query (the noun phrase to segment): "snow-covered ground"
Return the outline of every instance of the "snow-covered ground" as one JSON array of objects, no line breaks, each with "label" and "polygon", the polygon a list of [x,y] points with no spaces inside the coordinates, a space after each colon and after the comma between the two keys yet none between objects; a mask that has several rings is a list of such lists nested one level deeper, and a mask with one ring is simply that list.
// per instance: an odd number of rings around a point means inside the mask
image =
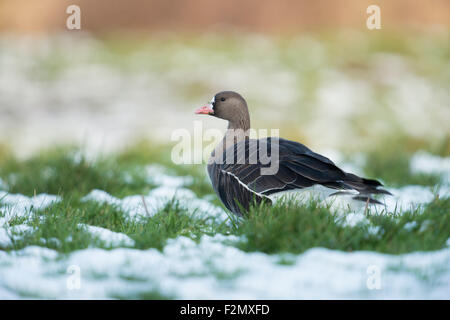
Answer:
[{"label": "snow-covered ground", "polygon": [[[155,249],[143,250],[120,248],[111,251],[93,248],[73,252],[65,260],[60,260],[56,252],[46,248],[33,246],[12,253],[0,252],[0,298],[17,298],[19,293],[34,297],[53,298],[88,298],[135,297],[140,293],[155,291],[170,296],[183,299],[342,299],[377,298],[387,299],[412,298],[417,299],[450,298],[450,248],[432,252],[418,252],[396,256],[363,251],[347,253],[320,248],[313,248],[298,256],[292,256],[289,265],[280,264],[282,256],[259,253],[246,253],[223,243],[235,239],[217,234],[213,237],[204,236],[198,244],[188,238],[180,237],[169,241],[162,252]],[[81,277],[79,289],[72,289],[70,282],[77,276]],[[79,273],[68,272],[79,269]]]},{"label": "snow-covered ground", "polygon": [[[258,252],[247,253],[231,245],[239,238],[218,234],[211,236],[204,235],[199,243],[182,236],[168,241],[162,251],[155,249],[140,250],[132,248],[134,241],[126,235],[99,227],[80,224],[86,230],[115,249],[108,250],[92,247],[63,255],[51,249],[38,246],[31,246],[15,251],[0,251],[0,298],[12,299],[22,297],[104,299],[121,297],[130,298],[153,292],[169,297],[185,299],[412,299],[450,299],[450,234],[447,248],[430,252],[416,252],[399,255],[392,255],[366,251],[344,252],[314,247],[301,254],[266,254]],[[154,166],[148,168],[152,180],[157,174],[159,186],[143,197],[139,195],[118,199],[100,190],[93,190],[84,199],[112,203],[120,206],[133,217],[141,215],[152,215],[174,197],[185,203],[187,211],[211,216],[222,221],[226,219],[226,213],[206,200],[198,198],[184,185],[190,181],[189,177],[176,177],[165,174],[162,167]],[[26,232],[34,232],[25,219],[22,225],[8,227],[8,221],[14,214],[27,218],[34,209],[43,208],[60,199],[56,196],[42,194],[31,197],[9,194],[5,191],[0,191],[0,197],[4,205],[0,209],[0,244],[7,245],[13,237],[19,237]],[[432,200],[433,194],[429,187],[408,186],[392,190],[394,197],[387,204],[388,209],[393,209],[395,201],[403,208],[427,203]],[[421,152],[414,162],[414,170],[449,174],[448,168],[441,164],[448,163],[448,158],[439,158]],[[346,215],[342,222],[351,227],[361,223],[370,223],[361,212],[356,211]],[[439,192],[441,197],[448,197],[448,183]],[[415,225],[405,225],[406,229],[412,229]],[[376,227],[367,231],[377,233]],[[143,198],[147,204],[147,209],[143,205]]]}]

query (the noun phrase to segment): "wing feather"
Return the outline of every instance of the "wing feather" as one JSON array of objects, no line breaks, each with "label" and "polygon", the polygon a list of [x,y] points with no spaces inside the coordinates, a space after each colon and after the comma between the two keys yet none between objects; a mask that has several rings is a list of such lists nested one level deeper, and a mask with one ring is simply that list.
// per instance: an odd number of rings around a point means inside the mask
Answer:
[{"label": "wing feather", "polygon": [[[385,190],[377,188],[382,185],[378,181],[361,178],[353,174],[347,173],[340,169],[329,159],[319,154],[315,153],[305,146],[299,143],[283,139],[278,139],[279,156],[276,163],[278,170],[272,175],[262,175],[261,169],[269,167],[270,164],[261,163],[259,156],[259,148],[267,149],[269,157],[273,149],[272,138],[253,140],[249,139],[239,142],[226,150],[222,156],[223,164],[208,165],[208,170],[215,189],[223,203],[233,212],[241,212],[234,202],[246,202],[245,209],[248,205],[249,199],[256,196],[259,201],[266,196],[279,192],[310,187],[317,184],[338,190],[335,194],[342,194],[341,191],[356,190],[367,199],[369,194],[376,193],[390,194]],[[235,161],[227,162],[227,153]],[[258,152],[258,157],[255,157],[255,152]],[[256,163],[251,162],[256,159]]]}]

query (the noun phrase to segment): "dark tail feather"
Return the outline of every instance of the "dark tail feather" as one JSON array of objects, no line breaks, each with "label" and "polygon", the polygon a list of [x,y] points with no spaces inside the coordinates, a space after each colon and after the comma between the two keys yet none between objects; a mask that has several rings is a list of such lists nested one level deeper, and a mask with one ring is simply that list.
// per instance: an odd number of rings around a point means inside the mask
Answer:
[{"label": "dark tail feather", "polygon": [[361,178],[363,183],[367,185],[373,186],[375,187],[382,186],[382,184],[378,181],[373,179],[369,179]]},{"label": "dark tail feather", "polygon": [[353,192],[345,191],[339,191],[335,192],[329,195],[329,197],[333,196],[342,195],[354,195],[354,193]]},{"label": "dark tail feather", "polygon": [[391,195],[393,194],[388,191],[384,189],[380,188],[375,188],[373,192],[370,193],[377,194],[382,194]]},{"label": "dark tail feather", "polygon": [[383,205],[383,203],[375,199],[369,197],[361,196],[357,196],[353,197],[353,199],[365,202],[369,201],[370,204],[379,204]]},{"label": "dark tail feather", "polygon": [[[347,180],[344,181],[344,183],[349,185],[358,191],[362,194],[367,195],[374,194],[378,194],[393,195],[388,191],[379,187],[384,186],[379,181],[372,179],[368,179],[362,178],[348,172],[346,175]],[[367,196],[365,199],[367,200]]]},{"label": "dark tail feather", "polygon": [[377,188],[383,186],[383,184],[376,180],[362,178],[364,184],[375,187],[373,191],[373,193],[377,194],[381,194],[392,195],[390,192],[384,189],[380,188]]}]

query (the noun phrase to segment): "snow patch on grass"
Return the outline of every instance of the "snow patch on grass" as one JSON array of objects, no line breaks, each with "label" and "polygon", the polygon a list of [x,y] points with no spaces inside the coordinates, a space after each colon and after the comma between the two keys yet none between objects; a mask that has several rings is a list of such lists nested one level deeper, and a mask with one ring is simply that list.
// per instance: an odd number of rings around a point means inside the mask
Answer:
[{"label": "snow patch on grass", "polygon": [[192,184],[194,179],[190,176],[173,176],[167,174],[167,169],[163,166],[154,164],[146,166],[146,171],[148,178],[149,183],[160,186],[172,187],[173,188],[182,187],[186,185]]},{"label": "snow patch on grass", "polygon": [[[385,204],[381,205],[371,205],[369,208],[368,214],[374,215],[379,214],[401,214],[409,210],[413,211],[418,210],[422,212],[426,204],[430,203],[436,196],[444,198],[449,196],[448,187],[442,186],[435,194],[430,187],[413,185],[400,188],[390,188],[389,190],[394,196],[384,196],[381,201]],[[349,210],[349,205],[344,203],[344,197],[339,197],[331,201],[331,210],[335,211],[337,215],[337,219],[341,221],[342,226],[354,227],[358,225],[369,225],[370,223],[366,216],[365,207],[363,202],[354,202],[360,206],[353,205]],[[416,226],[412,224],[407,224],[406,229],[412,229]]]},{"label": "snow patch on grass", "polygon": [[418,226],[418,223],[416,221],[412,221],[407,223],[406,223],[403,228],[408,231],[412,231],[414,229]]},{"label": "snow patch on grass", "polygon": [[[153,289],[163,295],[184,299],[300,299],[304,298],[335,299],[357,298],[410,299],[450,298],[450,248],[432,252],[419,252],[401,255],[390,255],[371,252],[355,252],[349,253],[321,248],[315,248],[293,258],[290,265],[278,263],[282,255],[269,255],[257,252],[247,253],[223,243],[227,241],[236,241],[236,237],[217,235],[213,237],[203,236],[199,243],[185,237],[169,240],[162,252],[155,249],[141,250],[122,248],[107,250],[92,248],[77,251],[62,259],[54,250],[37,247],[30,247],[14,252],[0,252],[0,297],[10,297],[16,294],[46,298],[109,298],[117,296],[135,296]],[[81,273],[81,289],[69,290],[66,285],[69,275],[66,271],[70,265],[79,266]],[[372,290],[367,287],[369,275],[368,268],[374,266],[380,270],[380,290]]]},{"label": "snow patch on grass", "polygon": [[213,217],[216,222],[222,222],[227,220],[228,216],[224,210],[212,204],[206,199],[199,199],[193,191],[182,186],[191,184],[194,179],[190,176],[176,176],[168,175],[166,167],[159,165],[150,165],[146,167],[149,182],[159,186],[153,189],[146,195],[136,195],[128,196],[122,199],[117,198],[102,190],[92,190],[89,194],[82,198],[82,201],[94,201],[102,203],[106,203],[117,206],[128,213],[130,219],[145,217],[152,217],[164,208],[168,204],[174,200],[178,201],[180,208],[185,209],[194,216],[201,218]]},{"label": "snow patch on grass", "polygon": [[116,198],[101,190],[94,190],[82,199],[84,201],[90,201],[105,202],[120,207],[123,211],[127,212],[130,218],[151,217],[163,209],[170,201],[177,200],[181,208],[188,210],[193,215],[200,218],[213,217],[216,222],[222,222],[228,219],[228,216],[224,210],[215,206],[206,200],[197,198],[194,192],[186,188],[163,187],[159,187],[150,191],[149,195],[135,195],[126,197],[122,199]]},{"label": "snow patch on grass", "polygon": [[20,194],[10,194],[1,190],[0,193],[0,247],[8,247],[12,245],[14,241],[18,240],[26,233],[32,231],[32,227],[25,224],[10,226],[10,220],[17,217],[22,217],[26,220],[30,217],[33,211],[43,209],[55,202],[61,201],[61,197],[57,196],[45,194],[40,194],[32,197],[28,197]]},{"label": "snow patch on grass", "polygon": [[433,193],[432,188],[424,186],[411,185],[407,186],[395,189],[396,188],[389,188],[389,190],[394,196],[385,196],[382,201],[386,205],[375,205],[375,212],[381,212],[384,210],[390,213],[400,213],[404,212],[408,210],[414,210],[417,208],[423,208],[423,204],[424,205],[430,202],[434,199],[436,195],[443,198],[448,196],[449,187],[442,186],[437,193]]},{"label": "snow patch on grass", "polygon": [[363,213],[350,213],[346,215],[345,214],[345,219],[343,225],[344,226],[354,227],[361,224],[366,224],[370,223],[369,221]]},{"label": "snow patch on grass", "polygon": [[[437,196],[441,198],[444,198],[450,195],[448,186],[442,186],[437,192],[433,192],[433,188],[424,186],[411,185],[399,188],[389,188],[389,191],[394,195],[390,196],[385,196],[380,200],[383,204],[381,205],[377,204],[369,206],[370,210],[370,214],[393,214],[391,213],[401,214],[409,210],[413,211],[417,209],[420,211]],[[365,209],[364,202],[359,201],[351,207],[351,211],[349,214],[349,206],[343,202],[345,197],[337,197],[331,204],[331,209],[336,211],[339,216],[345,216],[347,222],[346,225],[353,226],[361,222],[368,221],[365,217]]]},{"label": "snow patch on grass", "polygon": [[0,227],[0,247],[6,248],[12,246],[13,242],[18,240],[22,238],[25,233],[32,232],[33,228],[25,224],[20,224],[22,225],[17,225],[10,227]]},{"label": "snow patch on grass", "polygon": [[80,223],[78,226],[81,228],[84,228],[92,235],[105,243],[105,245],[112,247],[125,246],[133,247],[135,245],[135,241],[126,235],[122,233],[114,232],[108,229],[96,226],[89,225]]},{"label": "snow patch on grass", "polygon": [[410,162],[410,167],[413,172],[429,174],[437,174],[441,175],[443,184],[450,184],[450,157],[441,157],[433,155],[423,151],[415,153]]},{"label": "snow patch on grass", "polygon": [[36,210],[44,209],[53,203],[61,201],[61,197],[54,195],[44,194],[40,194],[32,197],[28,197],[20,194],[10,194],[6,192],[0,190],[0,200],[1,198],[0,206],[1,204],[0,211],[1,216],[0,219],[0,226],[6,224],[11,218],[16,217],[25,217],[29,215],[33,209]]}]

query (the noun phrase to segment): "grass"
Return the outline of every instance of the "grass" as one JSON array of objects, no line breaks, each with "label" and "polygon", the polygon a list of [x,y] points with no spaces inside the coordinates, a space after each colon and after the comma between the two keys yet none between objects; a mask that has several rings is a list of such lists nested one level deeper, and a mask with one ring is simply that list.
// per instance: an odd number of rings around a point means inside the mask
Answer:
[{"label": "grass", "polygon": [[[188,186],[191,190],[195,192],[197,196],[204,196],[213,193],[211,185],[205,175],[205,170],[204,166],[194,165],[174,165],[170,157],[171,153],[171,146],[166,145],[156,146],[149,141],[143,140],[127,148],[117,155],[117,162],[120,165],[126,166],[131,164],[137,166],[144,166],[151,163],[155,163],[160,164],[170,169],[170,174],[181,176],[189,175],[193,178],[192,182]],[[216,204],[220,204],[217,201]]]},{"label": "grass", "polygon": [[101,156],[93,160],[88,159],[81,150],[73,147],[56,147],[49,150],[45,150],[25,160],[14,157],[5,147],[4,155],[0,147],[0,177],[7,186],[10,193],[19,193],[30,196],[41,193],[55,194],[75,198],[80,198],[94,189],[100,189],[120,198],[135,194],[145,194],[155,186],[146,177],[146,165],[157,163],[168,167],[171,174],[180,176],[187,175],[192,176],[193,180],[188,186],[199,196],[204,196],[213,192],[209,181],[205,179],[204,168],[200,166],[191,166],[185,165],[173,166],[170,157],[170,147],[166,145],[159,148],[146,141],[142,141],[124,150],[116,155]]},{"label": "grass", "polygon": [[26,160],[20,160],[12,156],[3,161],[0,171],[0,175],[8,187],[8,191],[12,193],[20,193],[30,196],[39,193],[45,193],[62,195],[81,196],[96,188],[104,190],[116,196],[122,197],[131,194],[148,191],[152,187],[146,180],[141,168],[130,166],[124,166],[115,161],[105,157],[91,162],[83,155],[70,148],[54,148],[40,153]]},{"label": "grass", "polygon": [[[301,253],[310,248],[319,247],[345,251],[366,250],[385,253],[398,254],[414,251],[433,250],[444,248],[450,235],[450,199],[436,199],[427,206],[422,214],[418,209],[397,214],[367,215],[372,227],[379,228],[379,232],[373,233],[368,232],[368,225],[356,225],[355,227],[343,226],[338,217],[327,208],[313,201],[303,206],[299,206],[289,201],[271,207],[263,206],[255,206],[236,231],[237,235],[244,235],[247,240],[240,243],[239,248],[246,251],[260,251],[268,253],[278,253],[282,252]],[[417,224],[412,230],[408,230],[405,225],[413,221]]]},{"label": "grass", "polygon": [[135,299],[133,300],[165,300],[174,299],[174,297],[163,294],[157,290],[149,290],[151,291],[146,291],[140,292],[131,296],[129,295],[125,295],[117,293],[114,293],[110,296],[114,299],[125,300]]},{"label": "grass", "polygon": [[136,242],[136,247],[140,249],[153,248],[162,249],[167,239],[171,238],[175,238],[179,236],[186,236],[198,241],[203,234],[211,234],[226,231],[225,225],[211,225],[212,222],[210,218],[200,219],[191,217],[184,209],[180,209],[178,201],[174,201],[169,203],[166,207],[151,218],[147,219],[144,224],[138,223],[134,223],[133,227],[133,231],[130,235]]},{"label": "grass", "polygon": [[[31,219],[27,224],[33,228],[33,233],[27,233],[19,240],[13,241],[13,246],[8,248],[2,248],[8,250],[17,250],[30,245],[43,245],[63,253],[68,253],[75,250],[84,249],[91,246],[110,249],[110,245],[103,242],[88,232],[83,227],[79,226],[80,223],[104,228],[116,232],[125,234],[135,241],[135,248],[139,249],[156,248],[161,250],[168,239],[184,236],[197,240],[204,234],[212,234],[218,232],[226,232],[225,225],[214,225],[213,221],[209,218],[200,219],[192,216],[186,210],[181,208],[178,201],[171,201],[153,217],[130,219],[127,213],[114,205],[92,201],[83,202],[77,199],[65,199],[61,202],[56,203],[46,208],[33,213]],[[9,225],[17,225],[24,221],[14,221]]]},{"label": "grass", "polygon": [[[96,226],[127,235],[134,240],[136,249],[163,249],[168,239],[185,236],[197,241],[204,235],[212,235],[219,233],[240,236],[242,240],[232,244],[245,251],[259,251],[267,253],[300,253],[310,248],[321,247],[345,251],[365,250],[396,254],[422,250],[434,250],[445,247],[447,240],[450,236],[450,198],[436,199],[425,207],[422,214],[418,209],[405,212],[367,215],[371,229],[378,228],[378,232],[370,233],[368,225],[344,226],[330,209],[315,202],[302,205],[286,202],[271,207],[262,205],[253,207],[245,219],[235,220],[230,224],[216,223],[210,218],[198,218],[187,212],[178,200],[171,201],[152,217],[133,219],[121,208],[111,204],[80,200],[93,189],[100,189],[118,197],[134,194],[146,194],[154,185],[149,184],[144,167],[152,162],[167,166],[169,172],[174,175],[191,175],[194,181],[187,185],[199,197],[210,196],[215,204],[219,204],[206,177],[203,166],[174,166],[170,161],[168,147],[152,148],[146,141],[141,143],[116,154],[89,160],[74,148],[58,148],[41,152],[27,159],[18,159],[7,153],[0,159],[0,178],[6,183],[9,192],[30,195],[41,193],[58,194],[63,200],[44,209],[32,211],[30,217],[13,217],[9,222],[10,226],[26,223],[33,228],[33,232],[27,233],[22,237],[12,237],[13,244],[0,250],[17,250],[30,245],[46,246],[63,254],[93,246],[110,250],[111,245],[100,240],[79,224]],[[434,185],[439,183],[439,177],[431,175],[417,175],[409,170],[409,158],[407,154],[392,156],[392,153],[375,152],[368,154],[365,170],[368,176],[381,178],[390,186],[411,184]],[[282,258],[280,264],[289,263]],[[0,198],[0,207],[4,211],[9,209],[2,207]]]}]

